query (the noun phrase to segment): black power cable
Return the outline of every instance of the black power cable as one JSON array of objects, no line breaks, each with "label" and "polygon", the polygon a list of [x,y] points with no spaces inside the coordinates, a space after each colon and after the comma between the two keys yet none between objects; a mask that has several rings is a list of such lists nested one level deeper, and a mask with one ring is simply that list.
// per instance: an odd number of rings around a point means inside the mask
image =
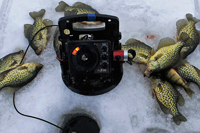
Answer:
[{"label": "black power cable", "polygon": [[[13,98],[13,104],[15,109],[19,114],[23,116],[32,118],[37,119],[50,124],[64,131],[64,129],[52,123],[40,118],[28,115],[26,115],[18,111],[17,107],[16,109],[15,100],[15,93],[14,91]],[[47,26],[46,26],[42,28],[35,33],[28,46],[20,63],[21,64],[22,63],[25,56],[28,50],[28,49],[33,41],[35,36],[41,31],[48,27],[59,26],[57,25],[49,25]]]},{"label": "black power cable", "polygon": [[38,33],[46,28],[55,26],[59,26],[57,25],[49,25],[47,26],[46,26],[38,30],[34,35],[29,44],[27,48],[21,61],[20,64],[22,63],[25,56],[29,48],[35,37]]},{"label": "black power cable", "polygon": [[19,114],[23,116],[32,118],[40,120],[50,124],[64,131],[65,129],[62,128],[52,123],[40,118],[28,115],[26,115],[18,111],[17,107],[16,109],[15,100],[15,93],[14,91],[13,98],[13,104],[15,109]]}]

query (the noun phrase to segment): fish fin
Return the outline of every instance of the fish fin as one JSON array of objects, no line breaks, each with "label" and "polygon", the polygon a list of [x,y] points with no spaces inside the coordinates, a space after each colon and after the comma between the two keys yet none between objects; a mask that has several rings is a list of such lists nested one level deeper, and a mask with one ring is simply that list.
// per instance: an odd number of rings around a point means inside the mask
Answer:
[{"label": "fish fin", "polygon": [[141,53],[139,53],[139,57],[140,56],[146,59],[149,57]]},{"label": "fish fin", "polygon": [[65,8],[68,7],[69,7],[69,5],[63,1],[60,1],[59,4],[55,9],[58,13],[59,12],[65,11]]},{"label": "fish fin", "polygon": [[81,2],[77,2],[73,4],[73,7],[86,7],[94,9],[91,7],[91,6]]},{"label": "fish fin", "polygon": [[[52,21],[48,19],[45,19],[42,21],[45,26],[53,25],[53,22]],[[49,27],[48,26],[47,31],[50,32],[51,27]]]},{"label": "fish fin", "polygon": [[5,71],[0,74],[0,82],[4,79],[7,74],[8,73],[12,70],[15,68],[11,69]]},{"label": "fish fin", "polygon": [[179,38],[177,34],[176,37],[176,41],[179,42]]},{"label": "fish fin", "polygon": [[18,64],[17,61],[13,60],[15,61],[8,67],[13,67],[14,65]]},{"label": "fish fin", "polygon": [[177,91],[178,93],[178,102],[177,103],[181,106],[183,106],[185,103],[185,101],[182,95],[182,94]]},{"label": "fish fin", "polygon": [[[200,37],[200,31],[197,31],[199,35],[199,39]],[[200,38],[199,40],[199,45],[200,43]]]},{"label": "fish fin", "polygon": [[32,25],[30,24],[25,24],[24,27],[24,34],[27,39],[28,32],[30,28]]},{"label": "fish fin", "polygon": [[188,25],[188,23],[186,19],[181,19],[176,22],[177,32],[178,36],[179,35],[181,30],[187,25]]},{"label": "fish fin", "polygon": [[13,94],[17,89],[13,87],[8,87],[6,88],[8,93],[11,94]]},{"label": "fish fin", "polygon": [[182,32],[179,37],[180,42],[181,40],[185,42],[190,38],[188,34],[184,32]]},{"label": "fish fin", "polygon": [[76,15],[78,12],[78,10],[76,9],[71,10],[73,11],[66,11],[64,12],[64,16]]},{"label": "fish fin", "polygon": [[17,70],[24,70],[29,68],[25,66],[20,66],[22,67],[17,68]]},{"label": "fish fin", "polygon": [[188,120],[179,112],[174,116],[173,117],[173,121],[178,125],[180,125],[181,121],[185,121],[184,122]]},{"label": "fish fin", "polygon": [[188,21],[192,21],[196,23],[198,23],[200,20],[199,20],[192,16],[194,15],[191,14],[186,14],[186,17]]},{"label": "fish fin", "polygon": [[127,45],[135,43],[143,43],[144,45],[144,43],[140,41],[133,38],[131,38],[127,40],[125,44]]},{"label": "fish fin", "polygon": [[48,41],[49,41],[51,37],[49,34],[46,38],[47,40]]},{"label": "fish fin", "polygon": [[154,60],[157,60],[163,56],[163,53],[161,53],[157,54],[154,58],[156,59]]},{"label": "fish fin", "polygon": [[158,50],[163,47],[173,45],[175,44],[175,41],[171,38],[168,37],[161,39],[157,48],[157,50]]},{"label": "fish fin", "polygon": [[[185,66],[186,63],[189,63],[187,61],[181,58],[179,58],[179,59],[175,65],[172,67],[175,68],[182,66]],[[176,68],[175,70],[177,71]]]},{"label": "fish fin", "polygon": [[192,97],[192,94],[195,94],[194,90],[193,92],[188,86],[189,89],[184,88],[185,92],[187,93],[189,97]]},{"label": "fish fin", "polygon": [[162,111],[166,114],[169,112],[169,109],[162,104],[158,99],[156,96],[156,99]]},{"label": "fish fin", "polygon": [[152,56],[156,53],[153,47],[151,51],[151,56]]},{"label": "fish fin", "polygon": [[34,10],[34,12],[30,12],[29,15],[34,19],[38,17],[42,17],[41,18],[43,17],[45,13],[45,9],[41,9],[39,12],[35,12]]}]

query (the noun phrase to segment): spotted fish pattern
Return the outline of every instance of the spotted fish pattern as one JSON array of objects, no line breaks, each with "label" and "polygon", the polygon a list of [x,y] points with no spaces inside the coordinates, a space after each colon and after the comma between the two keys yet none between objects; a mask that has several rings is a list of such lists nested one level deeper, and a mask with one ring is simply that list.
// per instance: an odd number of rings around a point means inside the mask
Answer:
[{"label": "spotted fish pattern", "polygon": [[186,85],[186,81],[178,74],[176,69],[172,68],[173,69],[170,69],[165,72],[164,73],[165,78],[166,76],[166,80],[167,78],[169,82],[170,80],[170,82],[183,87],[186,93],[191,97],[193,96],[191,95],[195,93]]},{"label": "spotted fish pattern", "polygon": [[170,83],[166,81],[156,77],[153,77],[151,82],[153,91],[155,94],[158,102],[160,106],[164,113],[167,113],[169,109],[172,115],[173,115],[173,119],[176,124],[178,125],[182,122],[180,121],[187,121],[187,119],[178,111],[177,104],[178,101],[183,104],[180,105],[183,105],[184,103],[183,99],[179,99],[182,98],[181,94],[175,89],[174,88]]},{"label": "spotted fish pattern", "polygon": [[181,51],[181,57],[184,59],[191,53],[193,52],[199,43],[199,33],[196,28],[195,25],[195,24],[200,21],[194,17],[190,14],[186,14],[186,16],[187,20],[183,19],[180,20],[176,22],[177,28],[178,40],[180,40],[186,43],[186,47],[185,45]]},{"label": "spotted fish pattern", "polygon": [[[144,43],[139,41],[140,40],[137,40],[132,38],[126,41],[128,42],[124,43],[127,45],[122,45],[122,50],[134,50],[136,54],[134,58],[131,60],[134,62],[142,64],[147,64],[148,61],[151,55],[151,52],[152,48]],[[132,55],[129,55],[130,58],[132,58]]]},{"label": "spotted fish pattern", "polygon": [[25,85],[35,78],[38,72],[42,69],[43,65],[38,63],[25,63],[23,64],[22,64],[17,67],[7,71],[3,72],[0,76],[0,90],[5,87],[17,87]]},{"label": "spotted fish pattern", "polygon": [[20,63],[22,59],[23,55],[24,57],[24,52],[25,51],[21,50],[20,51],[9,54],[0,59],[0,73],[1,73],[7,70],[17,67]]},{"label": "spotted fish pattern", "polygon": [[152,55],[147,64],[147,65],[144,75],[148,77],[150,77],[151,74],[155,72],[159,72],[166,69],[173,67],[178,61],[180,56],[180,52],[182,48],[184,45],[185,44],[181,41],[177,42],[176,44],[160,48],[153,56]]},{"label": "spotted fish pattern", "polygon": [[177,73],[187,81],[189,81],[193,82],[199,86],[200,89],[200,70],[194,66],[188,63],[185,63],[185,64],[176,68],[177,69]]}]

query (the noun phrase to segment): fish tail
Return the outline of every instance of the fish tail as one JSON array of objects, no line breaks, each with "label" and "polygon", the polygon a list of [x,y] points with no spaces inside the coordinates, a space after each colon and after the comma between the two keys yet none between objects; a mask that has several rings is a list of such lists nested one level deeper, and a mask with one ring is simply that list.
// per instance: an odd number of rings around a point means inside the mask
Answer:
[{"label": "fish tail", "polygon": [[192,21],[196,23],[200,21],[200,20],[199,20],[192,16],[192,14],[186,14],[186,17],[188,21]]},{"label": "fish tail", "polygon": [[58,3],[60,4],[54,9],[58,12],[66,11],[64,10],[66,9],[64,8],[69,7],[69,5],[63,1],[62,1]]},{"label": "fish tail", "polygon": [[38,18],[36,17],[41,17],[42,18],[43,17],[45,13],[45,9],[42,9],[38,12],[30,12],[29,15],[34,19]]},{"label": "fish tail", "polygon": [[177,125],[181,125],[179,124],[183,121],[184,122],[188,120],[179,112],[174,116],[173,115],[173,120]]},{"label": "fish tail", "polygon": [[185,88],[187,87],[184,87],[185,92],[187,93],[189,97],[192,97],[192,94],[194,94],[194,90],[193,92],[189,87]]}]

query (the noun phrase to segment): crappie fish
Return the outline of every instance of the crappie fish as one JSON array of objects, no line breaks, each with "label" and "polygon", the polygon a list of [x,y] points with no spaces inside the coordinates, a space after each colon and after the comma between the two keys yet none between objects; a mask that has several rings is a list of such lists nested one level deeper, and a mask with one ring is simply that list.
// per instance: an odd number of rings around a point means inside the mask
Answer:
[{"label": "crappie fish", "polygon": [[65,17],[68,13],[70,15],[81,14],[85,14],[92,13],[99,14],[97,11],[90,6],[86,4],[79,2],[74,3],[73,6],[69,6],[68,4],[63,1],[59,2],[59,4],[56,8],[55,10],[58,12],[66,11],[65,12]]},{"label": "crappie fish", "polygon": [[200,20],[197,19],[190,14],[186,14],[186,16],[187,20],[184,19],[178,20],[176,24],[177,28],[178,40],[181,40],[187,44],[187,45],[182,48],[181,53],[181,57],[184,59],[191,53],[193,52],[199,43],[199,33],[196,29],[195,24],[200,21]]},{"label": "crappie fish", "polygon": [[151,55],[151,52],[152,48],[144,43],[139,41],[140,40],[137,40],[132,38],[126,41],[128,42],[124,43],[127,45],[122,45],[122,50],[134,50],[136,54],[134,58],[132,54],[131,56],[131,53],[129,53],[129,57],[132,58],[133,58],[132,61],[137,63],[146,64],[148,61]]},{"label": "crappie fish", "polygon": [[175,89],[174,88],[170,83],[159,78],[154,76],[151,83],[153,91],[155,94],[158,102],[162,111],[167,114],[169,110],[173,116],[173,120],[177,125],[181,125],[180,124],[183,120],[184,122],[188,120],[178,111],[177,104],[182,105],[184,104],[184,100],[181,94]]},{"label": "crappie fish", "polygon": [[151,56],[147,64],[146,70],[145,71],[144,76],[150,77],[152,73],[157,72],[159,72],[170,68],[174,66],[179,61],[180,53],[180,52],[182,48],[185,44],[181,41],[177,42],[176,44],[168,46],[163,47],[158,50],[155,54]]},{"label": "crappie fish", "polygon": [[167,80],[168,78],[168,82],[169,80],[170,82],[183,87],[186,93],[191,97],[193,96],[191,95],[195,93],[186,85],[186,81],[177,73],[176,69],[172,68],[170,69],[166,71],[165,71],[163,75],[164,75]]},{"label": "crappie fish", "polygon": [[40,70],[42,69],[43,65],[38,63],[23,63],[25,64],[21,64],[15,68],[14,68],[10,70],[4,71],[4,72],[0,74],[0,90],[5,87],[19,87],[25,85],[34,79]]},{"label": "crappie fish", "polygon": [[24,55],[24,51],[22,50],[19,51],[14,53],[12,53],[7,55],[0,59],[0,73],[1,73],[7,70],[17,67],[20,63]]},{"label": "crappie fish", "polygon": [[194,66],[189,64],[187,61],[185,64],[176,68],[178,74],[182,77],[187,81],[189,81],[193,82],[198,85],[199,89],[200,87],[200,70]]},{"label": "crappie fish", "polygon": [[[42,17],[43,17],[45,13],[45,9],[42,9],[38,12],[30,12],[29,14],[34,20],[34,21],[33,25],[29,24],[25,24],[24,27],[24,33],[26,38],[27,38],[29,42],[29,44],[32,39],[35,33],[41,29],[42,28],[49,25],[51,25],[54,23],[51,20],[45,19],[42,21]],[[40,55],[41,53],[44,49],[46,45],[48,40],[49,40],[48,31],[49,33],[50,28],[45,28],[45,29],[40,31],[35,37],[32,43],[31,42],[31,46],[37,55]]]},{"label": "crappie fish", "polygon": [[[97,11],[90,6],[81,2],[77,2],[72,5],[74,6],[69,6],[68,4],[63,1],[62,1],[58,3],[60,4],[54,9],[58,12],[60,12],[64,11],[64,16],[74,15],[85,14],[100,14]],[[80,22],[74,23],[73,27],[76,28],[82,28],[85,26],[82,24],[92,25],[101,24],[101,22],[99,21],[82,21],[84,22]]]}]

